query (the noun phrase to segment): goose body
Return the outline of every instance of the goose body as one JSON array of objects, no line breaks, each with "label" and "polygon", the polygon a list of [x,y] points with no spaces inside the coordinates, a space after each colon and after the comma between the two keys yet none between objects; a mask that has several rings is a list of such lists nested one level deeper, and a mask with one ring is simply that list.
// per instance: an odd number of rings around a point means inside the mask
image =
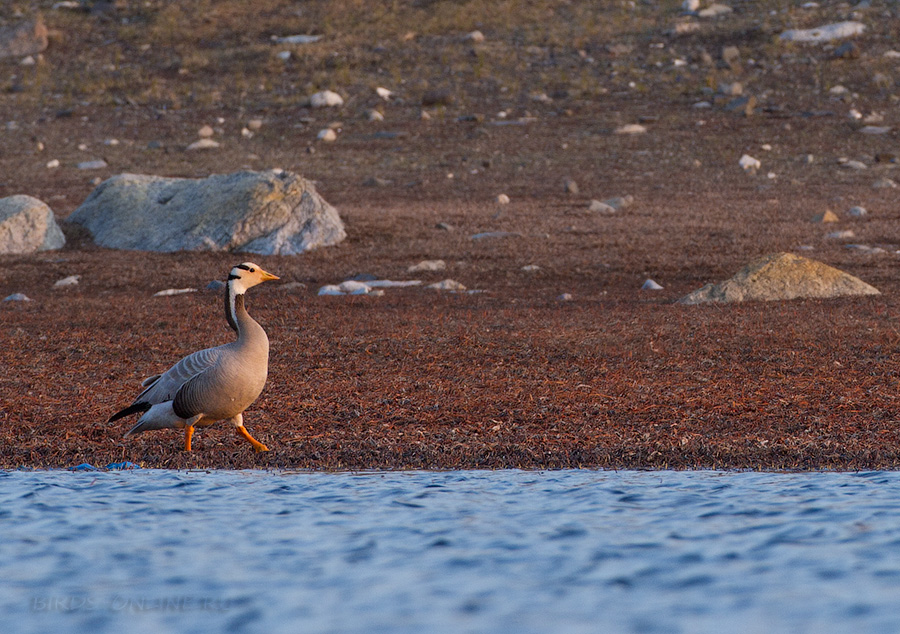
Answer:
[{"label": "goose body", "polygon": [[180,428],[185,430],[185,451],[191,451],[191,440],[195,427],[206,427],[218,421],[230,421],[239,433],[252,444],[257,451],[268,451],[267,447],[253,438],[243,425],[242,412],[257,399],[265,384],[267,377],[269,343],[265,330],[247,313],[244,303],[244,295],[247,289],[265,281],[279,278],[248,262],[235,266],[230,272],[225,291],[225,312],[228,323],[237,334],[236,341],[192,353],[179,361],[164,373],[146,379],[142,384],[145,388],[131,405],[113,415],[110,422],[134,413],[143,413],[136,425],[126,433],[126,437],[157,429]]}]

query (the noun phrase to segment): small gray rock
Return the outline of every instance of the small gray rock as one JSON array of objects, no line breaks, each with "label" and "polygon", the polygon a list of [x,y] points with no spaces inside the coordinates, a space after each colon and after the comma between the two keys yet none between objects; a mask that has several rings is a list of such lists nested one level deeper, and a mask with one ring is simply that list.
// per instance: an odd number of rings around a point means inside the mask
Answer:
[{"label": "small gray rock", "polygon": [[470,237],[473,240],[479,240],[495,238],[500,238],[519,237],[522,235],[516,232],[500,231],[492,231],[488,232],[483,232],[475,234]]},{"label": "small gray rock", "polygon": [[81,162],[77,164],[77,169],[85,170],[100,169],[107,167],[108,165],[103,159]]},{"label": "small gray rock", "polygon": [[631,194],[623,196],[619,196],[607,199],[602,202],[617,211],[627,208],[635,201]]},{"label": "small gray rock", "polygon": [[866,27],[863,23],[852,21],[843,22],[825,25],[811,29],[798,29],[785,31],[780,34],[779,38],[784,41],[803,42],[823,42],[855,36],[863,33]]},{"label": "small gray rock", "polygon": [[426,286],[427,289],[456,291],[465,291],[466,287],[462,284],[452,279],[444,279],[446,280]]},{"label": "small gray rock", "polygon": [[53,286],[55,288],[65,288],[78,285],[80,281],[80,275],[71,275],[56,281]]},{"label": "small gray rock", "polygon": [[[737,46],[730,46],[722,47],[722,60],[730,67],[734,68],[740,64],[740,51]],[[736,96],[742,93],[738,92],[736,93],[729,93]],[[739,83],[736,86],[741,87]]]},{"label": "small gray rock", "polygon": [[309,104],[312,108],[335,107],[342,106],[344,102],[343,98],[335,92],[329,90],[325,90],[314,94],[308,98]]},{"label": "small gray rock", "polygon": [[186,151],[194,151],[201,150],[216,149],[220,147],[220,144],[214,140],[210,138],[202,138],[190,144],[186,147]]},{"label": "small gray rock", "polygon": [[444,271],[446,268],[446,262],[443,260],[424,260],[407,268],[407,273]]},{"label": "small gray rock", "polygon": [[41,18],[25,22],[12,26],[0,27],[0,58],[11,57],[23,57],[40,53],[48,47],[48,30]]},{"label": "small gray rock", "polygon": [[596,213],[607,214],[613,214],[617,212],[616,208],[609,204],[598,200],[592,200],[588,207],[588,211]]},{"label": "small gray rock", "polygon": [[25,254],[37,251],[58,249],[64,246],[65,238],[49,206],[37,199],[26,195],[18,195],[0,199],[0,254]]}]

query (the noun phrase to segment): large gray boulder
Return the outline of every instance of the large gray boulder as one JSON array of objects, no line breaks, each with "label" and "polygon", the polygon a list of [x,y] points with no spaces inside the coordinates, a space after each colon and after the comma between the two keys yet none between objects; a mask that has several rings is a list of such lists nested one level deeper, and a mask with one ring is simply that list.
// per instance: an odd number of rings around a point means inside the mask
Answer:
[{"label": "large gray boulder", "polygon": [[317,194],[312,183],[293,173],[273,170],[262,172],[241,172],[212,176],[200,180],[128,174],[115,176],[100,184],[66,220],[88,228],[98,245],[110,248],[169,252],[186,250],[241,251],[263,254],[291,255],[338,243],[346,237],[343,224],[336,210]]},{"label": "large gray boulder", "polygon": [[65,238],[50,207],[40,200],[26,195],[17,195],[0,199],[0,254],[26,254],[42,250],[58,249],[64,246]]},{"label": "large gray boulder", "polygon": [[718,284],[708,284],[681,299],[679,303],[690,304],[721,302],[788,300],[798,298],[828,298],[850,295],[870,295],[881,294],[878,290],[855,277],[823,263],[788,253],[777,253],[759,259],[747,265],[731,278]]}]

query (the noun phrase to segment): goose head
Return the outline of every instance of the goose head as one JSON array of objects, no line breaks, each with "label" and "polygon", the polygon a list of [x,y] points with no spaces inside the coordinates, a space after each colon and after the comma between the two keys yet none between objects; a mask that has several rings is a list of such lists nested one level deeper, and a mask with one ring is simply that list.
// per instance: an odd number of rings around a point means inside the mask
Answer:
[{"label": "goose head", "polygon": [[231,286],[235,295],[240,295],[245,293],[247,289],[266,281],[280,279],[279,277],[264,270],[256,264],[251,262],[245,262],[232,268],[228,277],[228,282]]}]

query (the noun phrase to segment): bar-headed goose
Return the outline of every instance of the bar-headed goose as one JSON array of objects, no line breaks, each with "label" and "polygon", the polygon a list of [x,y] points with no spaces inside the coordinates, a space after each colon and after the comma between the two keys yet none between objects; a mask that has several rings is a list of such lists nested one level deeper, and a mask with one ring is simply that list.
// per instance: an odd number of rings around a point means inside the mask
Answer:
[{"label": "bar-headed goose", "polygon": [[184,428],[184,451],[191,451],[191,440],[195,427],[206,427],[218,421],[228,421],[258,451],[268,451],[267,447],[252,437],[243,425],[242,412],[255,401],[263,389],[267,376],[269,342],[265,331],[246,311],[243,298],[246,290],[265,281],[280,278],[247,261],[231,269],[225,289],[225,316],[230,326],[237,334],[237,339],[231,343],[198,351],[183,358],[164,373],[146,379],[142,384],[145,388],[130,406],[113,415],[110,422],[134,413],[143,414],[134,427],[126,433],[126,437],[157,429],[170,428]]}]

